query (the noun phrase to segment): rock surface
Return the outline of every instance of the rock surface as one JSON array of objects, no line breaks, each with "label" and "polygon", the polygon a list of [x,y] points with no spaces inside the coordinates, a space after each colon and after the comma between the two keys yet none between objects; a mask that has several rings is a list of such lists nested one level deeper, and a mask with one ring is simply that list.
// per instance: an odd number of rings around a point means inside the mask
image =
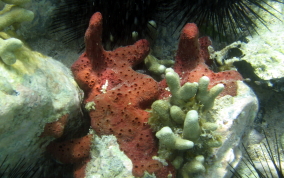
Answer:
[{"label": "rock surface", "polygon": [[242,154],[239,149],[242,143],[246,142],[247,137],[251,130],[254,123],[253,122],[258,110],[258,101],[256,96],[250,88],[242,82],[240,80],[238,83],[238,94],[234,97],[227,95],[219,99],[215,100],[215,104],[213,108],[209,113],[219,126],[215,134],[219,134],[223,143],[221,147],[215,149],[210,157],[215,161],[210,164],[210,159],[206,160],[210,166],[208,169],[207,178],[225,177],[227,178],[231,177],[230,167],[229,164],[235,167],[240,161]]},{"label": "rock surface", "polygon": [[60,136],[63,132],[64,127],[66,122],[75,124],[73,117],[66,118],[67,115],[76,115],[80,110],[80,105],[81,93],[77,85],[73,79],[69,69],[59,62],[49,57],[44,56],[39,53],[32,51],[28,47],[23,46],[14,53],[17,58],[15,63],[11,65],[7,65],[0,59],[0,77],[1,81],[0,96],[0,151],[0,160],[4,160],[7,155],[8,157],[3,166],[10,164],[10,169],[18,162],[20,158],[25,158],[26,164],[30,164],[40,157],[45,150],[47,144],[54,139],[53,135],[44,134],[46,137],[40,137],[42,134],[47,123],[50,123],[61,119],[59,127],[55,130]]}]

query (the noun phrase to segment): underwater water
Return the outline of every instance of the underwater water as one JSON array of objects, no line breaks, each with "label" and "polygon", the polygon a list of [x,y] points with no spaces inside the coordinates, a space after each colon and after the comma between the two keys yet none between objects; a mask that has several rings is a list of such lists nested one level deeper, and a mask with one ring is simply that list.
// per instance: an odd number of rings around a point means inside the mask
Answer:
[{"label": "underwater water", "polygon": [[122,1],[72,0],[68,1],[46,0],[0,0],[0,177],[67,177],[118,177],[182,177],[206,178],[245,177],[282,177],[284,134],[284,109],[284,47],[283,19],[284,1],[259,0],[213,1],[198,0],[192,1],[146,0]]}]

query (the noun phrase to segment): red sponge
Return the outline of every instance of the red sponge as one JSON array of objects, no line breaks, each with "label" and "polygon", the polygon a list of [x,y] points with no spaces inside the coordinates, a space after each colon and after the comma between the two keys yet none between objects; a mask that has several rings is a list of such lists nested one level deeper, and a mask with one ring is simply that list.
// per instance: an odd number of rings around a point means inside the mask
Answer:
[{"label": "red sponge", "polygon": [[[206,76],[210,78],[209,89],[217,84],[221,83],[225,85],[225,89],[219,96],[229,95],[234,96],[237,94],[237,86],[236,82],[239,80],[242,80],[242,76],[238,72],[234,70],[227,71],[215,73],[206,65],[212,63],[209,57],[208,46],[212,44],[208,37],[203,37],[198,39],[198,35],[199,35],[197,26],[193,23],[188,23],[183,29],[181,34],[175,62],[174,69],[179,75],[181,79],[181,85],[187,82],[198,82],[202,76]],[[161,94],[160,98],[167,96],[169,93],[164,90]],[[160,84],[161,87],[165,87],[166,85],[164,80]]]},{"label": "red sponge", "polygon": [[105,51],[101,45],[102,23],[102,17],[100,13],[95,13],[92,17],[88,28],[85,35],[86,50],[72,66],[72,71],[78,84],[84,91],[86,95],[85,103],[93,101],[96,105],[96,109],[90,111],[91,125],[98,135],[112,134],[116,136],[121,150],[132,160],[133,166],[133,175],[137,177],[142,177],[145,171],[166,177],[169,174],[175,172],[172,165],[164,166],[158,161],[152,159],[152,157],[157,155],[158,148],[157,141],[153,132],[147,122],[150,114],[144,110],[150,108],[153,101],[157,99],[159,94],[158,83],[151,77],[134,71],[132,67],[143,61],[149,52],[149,43],[145,40],[139,40],[134,45],[118,48],[113,51]]},{"label": "red sponge", "polygon": [[62,142],[51,142],[47,147],[47,151],[51,153],[55,159],[61,163],[66,164],[70,164],[77,163],[84,160],[85,159],[89,158],[90,152],[91,140],[93,136],[94,135],[87,135],[83,137]]}]

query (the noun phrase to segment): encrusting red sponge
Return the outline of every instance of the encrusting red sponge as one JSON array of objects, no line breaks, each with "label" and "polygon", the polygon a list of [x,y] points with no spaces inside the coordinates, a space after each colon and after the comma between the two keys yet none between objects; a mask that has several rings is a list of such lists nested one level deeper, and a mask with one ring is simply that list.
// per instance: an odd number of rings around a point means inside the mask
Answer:
[{"label": "encrusting red sponge", "polygon": [[44,128],[44,130],[40,136],[40,137],[51,136],[55,138],[57,138],[61,137],[64,131],[65,125],[67,124],[68,120],[68,114],[61,116],[57,121],[51,123],[47,123]]},{"label": "encrusting red sponge", "polygon": [[153,101],[157,100],[159,92],[158,83],[150,76],[135,72],[132,67],[142,62],[149,52],[149,43],[145,40],[139,40],[134,45],[118,48],[113,51],[105,51],[102,46],[101,42],[102,26],[102,15],[96,12],[92,17],[88,28],[85,35],[86,50],[72,66],[72,71],[78,84],[84,91],[86,95],[85,99],[85,103],[93,101],[96,105],[96,109],[90,111],[91,123],[92,127],[98,135],[112,134],[116,136],[121,150],[132,160],[133,166],[133,175],[137,177],[142,177],[145,171],[153,173],[158,177],[165,177],[169,174],[175,175],[175,171],[172,165],[164,166],[158,161],[151,158],[157,155],[158,147],[157,140],[151,128],[147,123],[150,114],[144,110],[150,108]]},{"label": "encrusting red sponge", "polygon": [[[168,165],[164,165],[160,162],[151,158],[158,155],[158,142],[153,131],[147,123],[150,114],[144,110],[150,108],[153,101],[162,98],[169,97],[169,92],[165,89],[167,86],[165,80],[158,83],[150,76],[135,72],[132,67],[142,62],[149,52],[149,43],[145,40],[139,40],[134,45],[118,48],[113,51],[108,51],[104,50],[101,42],[102,28],[102,16],[98,11],[92,17],[85,35],[86,50],[72,66],[71,69],[78,84],[84,91],[85,95],[84,103],[94,102],[96,106],[89,110],[91,121],[91,126],[99,136],[112,134],[115,135],[122,151],[132,160],[133,166],[132,174],[137,177],[142,177],[145,171],[152,174],[153,173],[159,178],[163,178],[169,175],[176,176],[174,167],[168,162]],[[237,87],[236,80],[242,80],[241,75],[236,71],[227,71],[216,73],[210,70],[206,64],[210,64],[208,49],[207,49],[211,42],[208,37],[203,37],[198,39],[198,29],[195,24],[191,24],[186,25],[182,31],[176,58],[174,69],[180,76],[182,85],[187,82],[196,82],[203,76],[208,76],[210,80],[209,88],[219,83],[224,83],[225,89],[221,95],[230,95],[235,96],[237,92]],[[63,157],[60,155],[61,149],[55,149],[64,143],[51,143],[48,147],[55,157],[61,162],[70,161],[75,164],[79,161],[81,163],[73,174],[77,177],[84,177],[84,166],[74,155],[84,154],[86,157],[82,160],[85,165],[88,160],[87,152],[91,144],[89,136],[82,137],[85,146],[83,150],[76,149],[72,151],[65,152]],[[65,144],[73,146],[69,140]],[[68,159],[71,155],[72,159]]]},{"label": "encrusting red sponge", "polygon": [[58,161],[63,164],[71,164],[76,163],[85,159],[89,157],[90,153],[90,146],[91,140],[93,135],[90,134],[83,137],[66,141],[62,142],[51,142],[47,147],[47,149],[57,160]]}]

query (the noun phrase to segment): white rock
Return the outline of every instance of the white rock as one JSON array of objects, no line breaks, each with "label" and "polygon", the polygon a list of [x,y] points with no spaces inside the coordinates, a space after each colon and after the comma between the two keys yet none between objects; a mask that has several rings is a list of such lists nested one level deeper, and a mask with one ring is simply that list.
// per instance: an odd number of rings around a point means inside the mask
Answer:
[{"label": "white rock", "polygon": [[[51,58],[44,56],[25,47],[21,47],[15,54],[17,58],[16,63],[7,66],[1,59],[0,62],[0,136],[0,160],[3,161],[6,156],[8,156],[3,166],[10,164],[11,168],[23,157],[27,165],[35,162],[43,153],[47,144],[55,138],[49,137],[39,137],[43,131],[45,124],[56,121],[65,114],[74,115],[80,111],[80,107],[81,93],[77,85],[73,79],[69,69],[59,62]],[[69,122],[75,124],[75,120],[69,117]]]},{"label": "white rock", "polygon": [[216,121],[219,127],[215,132],[221,136],[222,146],[218,148],[214,148],[212,155],[207,158],[206,162],[209,162],[210,165],[208,166],[206,178],[215,178],[230,177],[231,175],[229,164],[235,166],[240,162],[241,152],[238,147],[241,147],[241,143],[245,141],[252,128],[253,122],[258,110],[258,101],[255,95],[249,87],[242,82],[240,80],[238,83],[238,94],[234,97],[227,95],[221,98],[215,100],[214,108],[209,113]]},{"label": "white rock", "polygon": [[93,141],[92,139],[91,154],[91,159],[88,163],[86,167],[86,178],[108,178],[112,177],[127,178],[135,178],[132,174],[132,168],[133,166],[131,161],[120,149],[115,136],[111,135],[104,135],[101,137],[98,136],[93,133],[93,130],[89,131],[95,135]]},{"label": "white rock", "polygon": [[[232,67],[232,62],[240,60],[244,60],[251,64],[254,69],[255,74],[259,77],[264,80],[270,80],[274,78],[279,78],[284,77],[284,35],[283,31],[284,27],[284,23],[274,17],[267,12],[263,11],[258,12],[262,18],[266,21],[266,27],[258,21],[256,21],[256,25],[258,26],[257,31],[259,33],[255,33],[251,36],[246,37],[249,41],[248,43],[240,42],[235,42],[229,45],[220,51],[216,52],[210,47],[211,58],[216,60],[221,65],[225,64]],[[271,1],[267,1],[273,8],[277,9],[281,13],[273,12],[279,19],[284,19],[284,11],[283,4]],[[234,48],[238,48],[242,51],[243,55],[242,57],[234,57],[227,60],[227,54],[228,50]]]}]

